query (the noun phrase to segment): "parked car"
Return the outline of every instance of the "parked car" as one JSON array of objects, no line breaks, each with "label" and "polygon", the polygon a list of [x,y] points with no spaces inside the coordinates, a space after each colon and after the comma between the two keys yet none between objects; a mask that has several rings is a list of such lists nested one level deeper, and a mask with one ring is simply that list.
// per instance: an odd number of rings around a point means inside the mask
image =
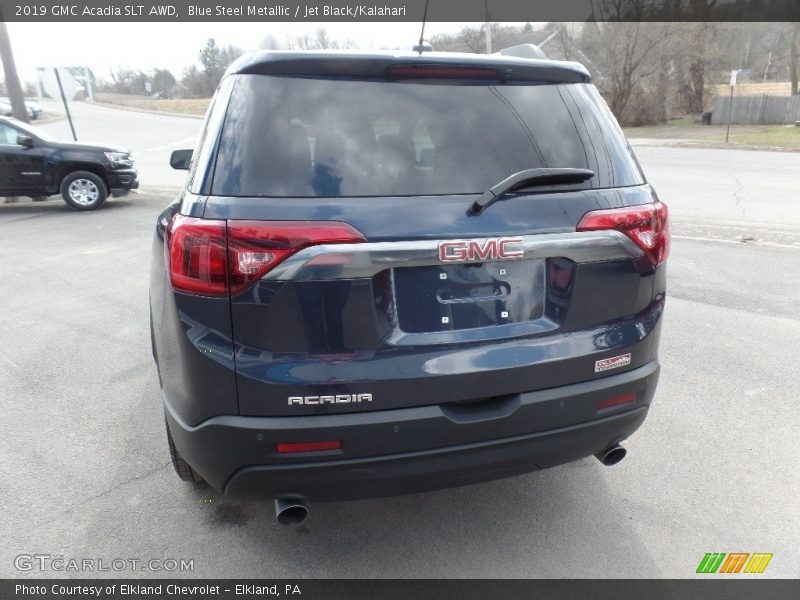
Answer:
[{"label": "parked car", "polygon": [[494,55],[280,51],[248,54],[229,67],[210,107],[197,148],[173,152],[172,166],[190,170],[184,192],[156,219],[150,291],[152,348],[165,404],[168,447],[178,476],[231,495],[274,497],[280,523],[304,519],[309,501],[387,496],[460,485],[537,470],[594,455],[608,466],[624,458],[622,443],[644,422],[659,375],[658,348],[669,241],[667,209],[647,182],[630,147],[583,66],[575,63]]},{"label": "parked car", "polygon": [[29,111],[30,116],[31,120],[35,120],[40,118],[44,112],[41,106],[35,101],[31,99],[26,98],[24,101]]},{"label": "parked car", "polygon": [[50,196],[60,193],[66,203],[77,210],[85,211],[100,208],[109,196],[122,196],[139,186],[138,174],[128,149],[112,145],[58,141],[42,130],[11,118],[0,117],[0,196]]},{"label": "parked car", "polygon": [[[28,99],[24,100],[28,118],[31,120],[35,120],[41,117],[43,111],[40,105]],[[13,112],[10,100],[6,97],[0,97],[0,116],[8,116],[13,117]]]}]

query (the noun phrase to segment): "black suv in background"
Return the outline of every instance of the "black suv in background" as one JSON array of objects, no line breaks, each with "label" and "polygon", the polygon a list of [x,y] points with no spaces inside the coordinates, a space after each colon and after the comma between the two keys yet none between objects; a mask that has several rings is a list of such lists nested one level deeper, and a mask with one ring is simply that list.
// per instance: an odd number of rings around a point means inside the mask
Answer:
[{"label": "black suv in background", "polygon": [[166,410],[169,449],[178,475],[228,494],[274,497],[280,522],[295,522],[306,516],[306,501],[372,497],[434,489],[518,474],[594,455],[612,465],[626,454],[620,444],[644,422],[659,375],[658,348],[669,240],[667,209],[647,182],[616,121],[580,64],[499,56],[434,53],[259,52],[243,57],[229,68],[209,109],[196,150],[173,153],[173,167],[190,169],[185,190],[156,220],[150,291],[152,343]]},{"label": "black suv in background", "polygon": [[42,130],[11,118],[0,117],[0,196],[48,196],[60,193],[67,204],[80,211],[94,210],[102,206],[109,195],[118,196],[124,195],[139,185],[138,175],[128,150],[119,147],[76,142],[59,142]]}]

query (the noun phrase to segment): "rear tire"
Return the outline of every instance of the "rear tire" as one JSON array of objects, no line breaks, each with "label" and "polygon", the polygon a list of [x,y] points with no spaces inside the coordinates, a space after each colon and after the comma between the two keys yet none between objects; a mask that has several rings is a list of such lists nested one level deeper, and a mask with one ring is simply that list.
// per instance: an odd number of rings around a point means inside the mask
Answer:
[{"label": "rear tire", "polygon": [[178,452],[176,448],[167,422],[166,427],[169,451],[172,464],[176,473],[180,479],[198,485],[205,481],[196,473],[189,464],[184,461]]},{"label": "rear tire", "polygon": [[86,171],[75,171],[67,175],[62,181],[60,188],[61,195],[65,202],[74,209],[81,211],[95,210],[101,207],[108,197],[108,191],[105,182],[96,174]]}]

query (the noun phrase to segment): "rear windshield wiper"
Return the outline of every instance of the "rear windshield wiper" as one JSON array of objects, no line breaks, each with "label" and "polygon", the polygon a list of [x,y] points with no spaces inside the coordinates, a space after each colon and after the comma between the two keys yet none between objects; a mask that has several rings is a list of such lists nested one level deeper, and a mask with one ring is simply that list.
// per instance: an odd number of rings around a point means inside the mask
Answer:
[{"label": "rear windshield wiper", "polygon": [[507,193],[522,187],[542,186],[556,184],[581,183],[595,176],[593,170],[573,168],[536,168],[520,171],[510,176],[497,184],[484,193],[471,206],[468,212],[474,215],[479,215],[490,205]]}]

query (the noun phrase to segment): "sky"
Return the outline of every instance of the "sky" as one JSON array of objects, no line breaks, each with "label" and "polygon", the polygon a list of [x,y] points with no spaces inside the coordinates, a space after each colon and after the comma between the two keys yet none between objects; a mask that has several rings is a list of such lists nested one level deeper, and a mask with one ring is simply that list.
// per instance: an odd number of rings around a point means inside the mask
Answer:
[{"label": "sky", "polygon": [[[419,40],[420,23],[278,23],[270,22],[248,23],[11,23],[7,25],[20,78],[24,81],[34,81],[36,66],[63,66],[88,65],[99,79],[109,79],[109,71],[122,67],[146,70],[166,67],[178,78],[184,67],[197,62],[200,50],[211,36],[220,46],[235,45],[246,51],[256,49],[263,38],[270,33],[280,42],[305,34],[313,35],[321,26],[327,29],[330,38],[337,41],[352,39],[362,48],[409,48]],[[470,23],[427,23],[425,33],[426,40],[438,33],[454,33]]]}]

